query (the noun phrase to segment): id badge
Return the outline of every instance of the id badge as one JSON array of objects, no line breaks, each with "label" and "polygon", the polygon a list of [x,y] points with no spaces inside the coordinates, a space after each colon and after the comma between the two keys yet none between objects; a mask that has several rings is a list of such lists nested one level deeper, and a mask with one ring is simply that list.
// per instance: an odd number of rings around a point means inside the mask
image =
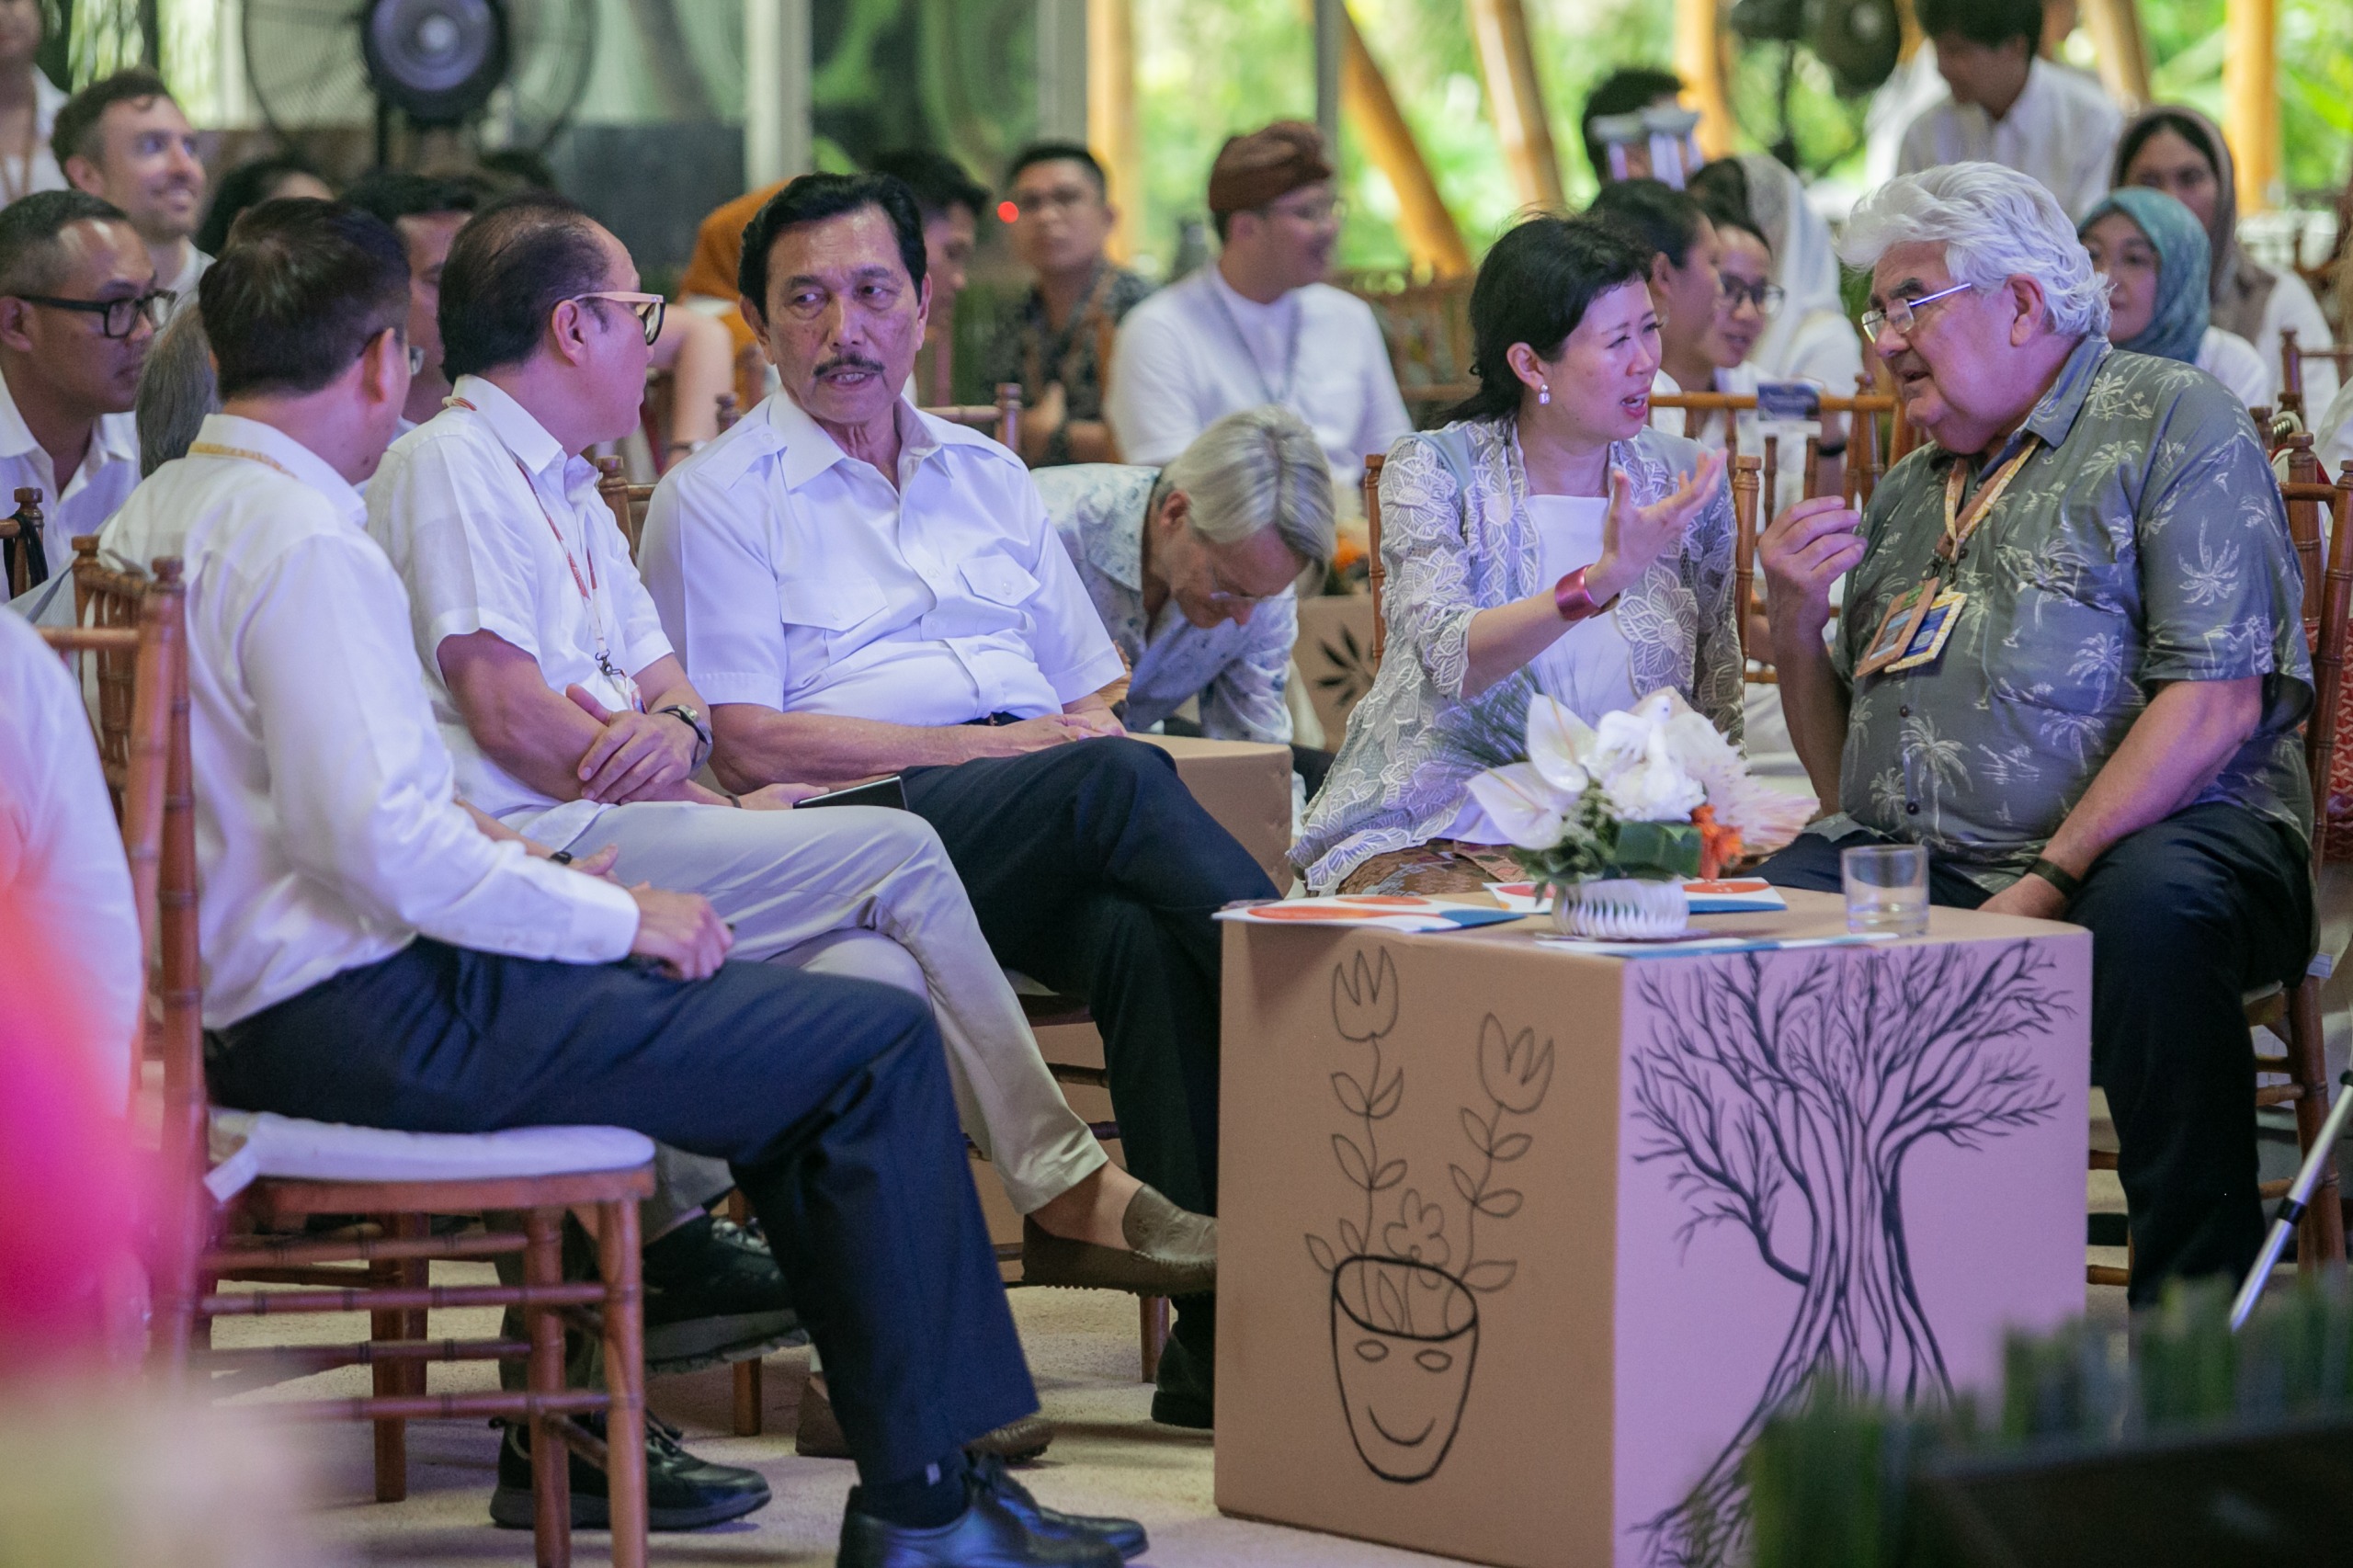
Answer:
[{"label": "id badge", "polygon": [[1890,667],[1911,649],[1916,633],[1930,607],[1934,581],[1923,581],[1895,598],[1868,645],[1863,658],[1856,665],[1856,677],[1868,677]]},{"label": "id badge", "polygon": [[1935,663],[1941,654],[1969,596],[1959,591],[1949,591],[1937,596],[1907,641],[1902,655],[1886,665],[1887,673],[1900,673]]}]

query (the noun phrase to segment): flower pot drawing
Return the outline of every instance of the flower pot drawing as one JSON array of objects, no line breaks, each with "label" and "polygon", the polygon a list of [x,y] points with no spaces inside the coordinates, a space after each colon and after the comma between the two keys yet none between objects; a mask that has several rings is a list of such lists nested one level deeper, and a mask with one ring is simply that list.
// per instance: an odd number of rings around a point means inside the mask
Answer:
[{"label": "flower pot drawing", "polygon": [[1331,1274],[1330,1320],[1336,1373],[1352,1439],[1362,1460],[1375,1474],[1393,1483],[1418,1483],[1438,1471],[1461,1426],[1479,1344],[1477,1297],[1460,1278],[1432,1265],[1402,1258],[1358,1256],[1340,1259]]}]

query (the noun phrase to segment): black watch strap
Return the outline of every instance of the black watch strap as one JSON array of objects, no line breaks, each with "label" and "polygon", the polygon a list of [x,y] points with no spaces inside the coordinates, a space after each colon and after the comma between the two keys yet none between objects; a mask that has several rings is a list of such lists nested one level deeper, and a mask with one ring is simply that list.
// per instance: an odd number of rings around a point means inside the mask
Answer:
[{"label": "black watch strap", "polygon": [[2084,884],[2079,878],[2047,858],[2037,858],[2028,866],[2027,874],[2038,877],[2049,883],[2071,903],[2080,894]]}]

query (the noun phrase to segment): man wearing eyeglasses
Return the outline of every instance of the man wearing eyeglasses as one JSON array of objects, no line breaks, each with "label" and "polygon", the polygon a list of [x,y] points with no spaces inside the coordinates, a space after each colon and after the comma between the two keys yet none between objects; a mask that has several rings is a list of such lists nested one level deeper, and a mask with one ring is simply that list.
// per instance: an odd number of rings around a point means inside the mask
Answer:
[{"label": "man wearing eyeglasses", "polygon": [[[39,538],[8,540],[6,551],[30,552],[28,580],[37,586],[65,577],[75,535],[94,535],[139,483],[139,448],[131,409],[147,349],[169,296],[154,290],[154,268],[146,245],[119,209],[79,191],[46,191],[25,198],[0,211],[0,499],[27,485],[41,491],[44,525]],[[20,607],[38,615],[38,603]]]},{"label": "man wearing eyeglasses", "polygon": [[[2261,1243],[2251,1053],[2242,994],[2301,977],[2313,952],[2312,797],[2296,729],[2313,706],[2312,665],[2300,620],[2302,585],[2278,486],[2243,403],[2194,367],[2111,348],[2108,295],[2056,198],[2025,174],[1972,162],[1897,178],[1859,203],[1846,232],[1846,258],[1872,267],[1865,327],[1925,445],[1888,471],[1860,518],[1835,495],[1800,503],[1773,522],[1760,543],[1779,684],[1792,738],[1828,815],[1764,868],[1772,881],[1836,892],[1843,846],[1897,841],[1926,846],[1931,902],[2077,924],[2091,931],[2091,1067],[2114,1116],[2134,1248],[2131,1301],[2152,1306],[2171,1278],[2245,1274]],[[1831,583],[1848,576],[1836,637],[1825,640]]]},{"label": "man wearing eyeglasses", "polygon": [[1106,413],[1124,461],[1157,466],[1169,462],[1216,419],[1241,409],[1279,403],[1298,412],[1318,434],[1334,480],[1347,498],[1355,495],[1367,455],[1384,452],[1412,428],[1377,322],[1365,302],[1327,284],[1344,217],[1327,153],[1314,127],[1299,121],[1279,121],[1224,143],[1211,171],[1207,199],[1222,248],[1218,260],[1154,295],[1131,311],[1118,331]]}]

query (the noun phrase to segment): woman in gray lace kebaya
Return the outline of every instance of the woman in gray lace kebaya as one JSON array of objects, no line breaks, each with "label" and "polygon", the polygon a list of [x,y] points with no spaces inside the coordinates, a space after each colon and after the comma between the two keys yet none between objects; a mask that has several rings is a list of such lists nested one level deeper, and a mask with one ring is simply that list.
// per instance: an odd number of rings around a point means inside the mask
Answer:
[{"label": "woman in gray lace kebaya", "polygon": [[1292,853],[1313,892],[1454,891],[1516,876],[1498,832],[1467,794],[1472,774],[1518,756],[1528,699],[1540,689],[1590,722],[1662,687],[1673,687],[1737,744],[1744,672],[1733,613],[1733,522],[1721,455],[1647,427],[1649,388],[1659,363],[1659,326],[1645,284],[1650,255],[1640,244],[1598,220],[1536,217],[1505,234],[1482,266],[1471,303],[1479,389],[1444,429],[1404,437],[1390,453],[1380,480],[1387,652]]}]

